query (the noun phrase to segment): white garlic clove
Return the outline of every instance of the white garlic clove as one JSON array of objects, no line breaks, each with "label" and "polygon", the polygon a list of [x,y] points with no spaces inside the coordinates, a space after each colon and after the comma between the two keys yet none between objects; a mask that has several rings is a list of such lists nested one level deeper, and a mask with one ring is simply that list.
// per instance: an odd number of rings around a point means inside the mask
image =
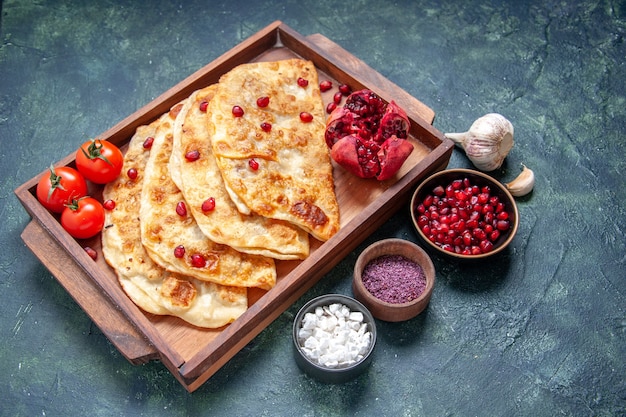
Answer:
[{"label": "white garlic clove", "polygon": [[486,171],[492,171],[501,167],[504,160],[514,145],[514,129],[512,123],[502,115],[497,113],[489,113],[474,121],[467,132],[461,133],[446,133],[445,136],[449,138],[462,147],[470,160],[479,170]]},{"label": "white garlic clove", "polygon": [[505,184],[508,191],[514,196],[518,197],[526,195],[531,192],[534,187],[535,179],[534,172],[530,169],[523,165],[523,169],[521,173],[512,181]]}]

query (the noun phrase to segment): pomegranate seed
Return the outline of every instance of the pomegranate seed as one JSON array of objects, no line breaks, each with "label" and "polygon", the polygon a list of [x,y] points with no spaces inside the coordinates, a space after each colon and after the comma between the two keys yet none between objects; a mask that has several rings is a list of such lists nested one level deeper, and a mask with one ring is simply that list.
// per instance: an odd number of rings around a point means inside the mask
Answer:
[{"label": "pomegranate seed", "polygon": [[266,132],[270,132],[272,128],[272,125],[270,123],[266,122],[262,122],[260,126],[263,131]]},{"label": "pomegranate seed", "polygon": [[249,167],[253,170],[255,171],[258,170],[259,166],[259,163],[254,159],[250,159],[248,163]]},{"label": "pomegranate seed", "polygon": [[[268,106],[270,101],[270,98],[266,96],[262,96],[264,97],[259,97],[256,102],[258,107],[264,108]],[[235,114],[235,110],[233,107],[233,114]],[[243,114],[243,109],[242,111],[242,116]]]},{"label": "pomegranate seed", "polygon": [[199,105],[199,110],[202,112],[206,112],[208,107],[208,102],[206,101],[202,101]]},{"label": "pomegranate seed", "polygon": [[504,231],[508,230],[510,226],[510,224],[508,220],[499,220],[496,222],[496,226],[497,230]]},{"label": "pomegranate seed", "polygon": [[443,187],[442,186],[438,186],[433,189],[433,194],[436,196],[440,197],[444,195],[445,193],[445,191]]},{"label": "pomegranate seed", "polygon": [[209,197],[208,199],[203,202],[201,208],[204,213],[212,211],[215,209],[215,205],[216,203],[214,197]]},{"label": "pomegranate seed", "polygon": [[339,89],[339,91],[343,94],[341,95],[347,96],[351,94],[352,92],[351,88],[346,84],[342,84],[338,87]]},{"label": "pomegranate seed", "polygon": [[234,105],[232,109],[232,114],[236,117],[241,117],[244,115],[244,111],[243,108],[237,105]]},{"label": "pomegranate seed", "polygon": [[97,260],[97,252],[92,248],[87,246],[87,247],[84,248],[85,251],[94,261]]},{"label": "pomegranate seed", "polygon": [[153,137],[147,137],[144,142],[143,144],[143,148],[146,149],[151,149],[152,145],[153,145],[154,139]]},{"label": "pomegranate seed", "polygon": [[199,159],[200,157],[200,152],[197,150],[191,150],[193,151],[188,151],[185,155],[185,159],[190,162],[193,162]]},{"label": "pomegranate seed", "polygon": [[184,217],[188,216],[187,215],[187,211],[186,204],[182,201],[181,201],[177,203],[176,208],[176,212],[179,216]]},{"label": "pomegranate seed", "polygon": [[340,92],[338,92],[334,94],[333,98],[333,102],[339,105],[343,97],[342,93]]},{"label": "pomegranate seed", "polygon": [[200,268],[206,266],[206,261],[204,257],[200,254],[193,254],[191,257],[191,264],[193,267]]},{"label": "pomegranate seed", "polygon": [[327,106],[326,107],[326,112],[329,114],[333,112],[337,107],[337,104],[334,102],[329,102]]},{"label": "pomegranate seed", "polygon": [[115,208],[116,204],[114,200],[113,200],[110,199],[103,202],[103,208],[106,210],[112,210]]},{"label": "pomegranate seed", "polygon": [[185,253],[185,249],[183,245],[178,245],[174,250],[174,256],[179,259],[184,257]]},{"label": "pomegranate seed", "polygon": [[332,82],[327,80],[320,82],[319,86],[321,91],[321,92],[325,92],[331,89],[332,87]]},{"label": "pomegranate seed", "polygon": [[299,116],[301,121],[307,123],[311,122],[313,120],[313,116],[311,113],[305,112],[301,112]]},{"label": "pomegranate seed", "polygon": [[498,220],[508,220],[509,216],[509,214],[505,211],[500,211],[496,216]]},{"label": "pomegranate seed", "polygon": [[481,249],[482,253],[487,253],[494,249],[493,248],[494,246],[492,242],[488,240],[484,240],[479,243],[480,251]]},{"label": "pomegranate seed", "polygon": [[138,171],[134,168],[131,168],[127,170],[127,175],[129,179],[134,180],[136,179],[138,175]]},{"label": "pomegranate seed", "polygon": [[298,87],[299,86],[304,88],[308,86],[309,81],[307,79],[300,77],[297,80]]},{"label": "pomegranate seed", "polygon": [[497,230],[493,230],[489,235],[489,239],[493,242],[495,242],[500,236],[500,231],[496,229]]}]

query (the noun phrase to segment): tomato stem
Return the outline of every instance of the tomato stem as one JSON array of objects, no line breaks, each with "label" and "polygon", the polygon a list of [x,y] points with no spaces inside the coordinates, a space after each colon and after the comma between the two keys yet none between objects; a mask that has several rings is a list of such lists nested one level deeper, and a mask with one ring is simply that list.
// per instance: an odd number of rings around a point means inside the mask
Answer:
[{"label": "tomato stem", "polygon": [[103,155],[102,156],[101,150],[104,146],[99,139],[92,139],[92,143],[87,148],[88,153],[81,146],[81,150],[86,157],[91,160],[94,159],[100,159],[104,161],[110,165],[114,165]]}]

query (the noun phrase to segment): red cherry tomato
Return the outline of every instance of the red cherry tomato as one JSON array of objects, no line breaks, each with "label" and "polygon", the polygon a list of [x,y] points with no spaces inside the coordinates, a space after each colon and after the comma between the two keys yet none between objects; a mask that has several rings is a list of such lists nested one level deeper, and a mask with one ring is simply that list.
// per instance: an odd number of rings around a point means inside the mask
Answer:
[{"label": "red cherry tomato", "polygon": [[41,176],[35,192],[40,203],[49,210],[55,213],[61,213],[64,209],[66,204],[71,203],[73,199],[81,198],[87,194],[87,186],[85,180],[81,174],[73,168],[65,166],[55,168],[51,166],[48,173]]},{"label": "red cherry tomato", "polygon": [[115,145],[107,141],[96,139],[83,143],[76,153],[76,165],[79,172],[87,179],[98,184],[104,184],[115,180],[119,175],[123,166],[123,154]]},{"label": "red cherry tomato", "polygon": [[101,203],[92,197],[84,197],[74,201],[64,209],[61,215],[61,223],[64,229],[73,237],[79,239],[86,239],[94,236],[101,231],[104,225],[105,217],[104,209]]}]

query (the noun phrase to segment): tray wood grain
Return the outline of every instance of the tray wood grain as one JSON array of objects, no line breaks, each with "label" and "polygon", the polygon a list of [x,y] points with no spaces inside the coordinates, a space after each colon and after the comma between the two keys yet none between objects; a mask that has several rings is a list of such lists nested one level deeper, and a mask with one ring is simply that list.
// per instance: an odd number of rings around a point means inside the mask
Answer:
[{"label": "tray wood grain", "polygon": [[[320,78],[350,85],[353,89],[370,88],[387,101],[394,100],[406,110],[411,122],[410,139],[416,148],[395,178],[382,182],[356,178],[338,166],[333,167],[341,220],[341,230],[328,241],[323,243],[312,239],[311,255],[303,261],[277,261],[277,285],[271,291],[249,290],[249,309],[232,324],[218,329],[200,329],[173,317],[147,314],[134,305],[119,286],[114,272],[99,255],[95,263],[83,250],[84,245],[100,250],[99,237],[84,241],[76,241],[63,231],[56,216],[48,212],[37,202],[34,191],[40,174],[16,189],[16,194],[33,219],[21,236],[29,247],[131,363],[139,363],[158,358],[188,391],[194,391],[367,237],[400,208],[408,204],[410,193],[422,178],[447,166],[454,144],[431,125],[435,114],[432,110],[330,40],[318,34],[304,38],[280,21],[271,24],[164,93],[98,137],[124,148],[137,127],[151,122],[194,91],[217,81],[221,75],[237,65],[247,62],[301,57],[313,61],[318,69]],[[57,165],[73,165],[73,155],[69,155]],[[332,100],[333,90],[322,95],[326,103]],[[90,192],[98,197],[102,188],[94,187]]]}]

